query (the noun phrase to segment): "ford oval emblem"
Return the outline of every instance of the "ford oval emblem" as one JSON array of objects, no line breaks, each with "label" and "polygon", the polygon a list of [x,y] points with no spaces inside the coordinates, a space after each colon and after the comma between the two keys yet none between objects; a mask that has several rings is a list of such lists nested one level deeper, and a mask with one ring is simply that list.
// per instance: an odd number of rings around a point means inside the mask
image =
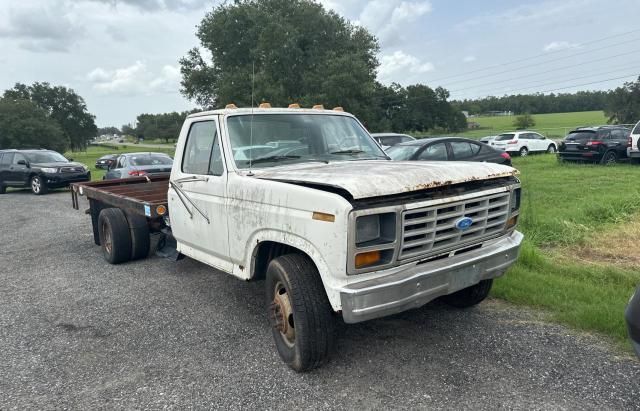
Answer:
[{"label": "ford oval emblem", "polygon": [[465,230],[469,228],[473,224],[473,220],[471,218],[467,217],[462,217],[455,222],[455,227],[460,230]]}]

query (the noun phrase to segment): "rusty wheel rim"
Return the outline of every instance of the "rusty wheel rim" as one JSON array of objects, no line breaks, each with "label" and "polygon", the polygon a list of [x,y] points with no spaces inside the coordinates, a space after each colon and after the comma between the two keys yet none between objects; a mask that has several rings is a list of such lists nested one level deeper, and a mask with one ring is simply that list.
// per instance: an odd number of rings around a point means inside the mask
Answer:
[{"label": "rusty wheel rim", "polygon": [[105,249],[108,254],[111,254],[112,250],[112,243],[111,234],[109,229],[106,223],[103,222],[102,226],[103,238],[103,244]]},{"label": "rusty wheel rim", "polygon": [[291,348],[295,343],[295,327],[293,314],[293,310],[288,292],[285,286],[279,281],[274,288],[274,298],[270,308],[274,327],[280,334],[284,342]]}]

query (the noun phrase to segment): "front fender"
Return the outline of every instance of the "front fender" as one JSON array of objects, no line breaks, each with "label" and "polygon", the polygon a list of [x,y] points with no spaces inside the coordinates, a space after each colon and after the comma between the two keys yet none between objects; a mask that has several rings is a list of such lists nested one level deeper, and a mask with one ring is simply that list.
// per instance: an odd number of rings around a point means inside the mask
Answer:
[{"label": "front fender", "polygon": [[[332,275],[333,271],[330,266],[317,247],[306,239],[293,233],[271,229],[264,229],[254,232],[246,243],[244,261],[244,269],[242,270],[234,264],[235,276],[249,280],[255,271],[254,265],[256,261],[255,257],[257,249],[262,242],[269,241],[278,243],[293,247],[305,253],[313,262],[318,270],[330,303],[335,311],[341,310],[341,302],[339,292],[336,290],[345,285]],[[327,250],[333,253],[339,252],[339,250]]]}]

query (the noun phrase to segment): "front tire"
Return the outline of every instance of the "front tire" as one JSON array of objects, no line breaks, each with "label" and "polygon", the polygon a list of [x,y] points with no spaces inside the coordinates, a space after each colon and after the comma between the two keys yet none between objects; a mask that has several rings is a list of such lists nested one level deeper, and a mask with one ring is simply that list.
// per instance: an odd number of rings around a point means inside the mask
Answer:
[{"label": "front tire", "polygon": [[522,147],[519,151],[519,156],[522,157],[526,157],[528,155],[529,151],[527,147]]},{"label": "front tire", "polygon": [[550,144],[546,151],[547,153],[552,154],[556,153],[557,151],[556,146],[554,144]]},{"label": "front tire", "polygon": [[105,260],[111,264],[117,264],[131,260],[132,250],[132,241],[127,220],[123,211],[117,208],[106,208],[100,211],[98,220],[99,238]]},{"label": "front tire", "polygon": [[43,178],[39,175],[35,175],[31,177],[30,182],[31,191],[36,195],[43,195],[47,193],[48,192],[48,188],[44,182]]},{"label": "front tire", "polygon": [[486,299],[491,289],[493,281],[492,279],[484,280],[474,286],[468,287],[442,298],[449,305],[459,308],[467,308],[478,304]]},{"label": "front tire", "polygon": [[298,372],[307,371],[318,367],[327,362],[333,349],[335,338],[332,311],[319,274],[314,264],[308,257],[297,254],[288,254],[273,259],[269,264],[266,275],[266,300],[272,332],[280,357],[289,367]]}]

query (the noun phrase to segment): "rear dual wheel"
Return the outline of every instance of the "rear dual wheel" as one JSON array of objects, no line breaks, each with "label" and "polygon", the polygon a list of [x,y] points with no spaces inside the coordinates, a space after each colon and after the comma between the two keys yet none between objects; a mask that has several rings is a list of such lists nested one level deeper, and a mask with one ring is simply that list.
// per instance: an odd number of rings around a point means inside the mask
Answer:
[{"label": "rear dual wheel", "polygon": [[145,217],[134,215],[127,217],[121,209],[115,208],[106,208],[101,211],[98,220],[98,226],[100,242],[105,260],[112,264],[117,264],[136,259],[144,258],[148,255],[150,246],[150,238],[148,226]]}]

